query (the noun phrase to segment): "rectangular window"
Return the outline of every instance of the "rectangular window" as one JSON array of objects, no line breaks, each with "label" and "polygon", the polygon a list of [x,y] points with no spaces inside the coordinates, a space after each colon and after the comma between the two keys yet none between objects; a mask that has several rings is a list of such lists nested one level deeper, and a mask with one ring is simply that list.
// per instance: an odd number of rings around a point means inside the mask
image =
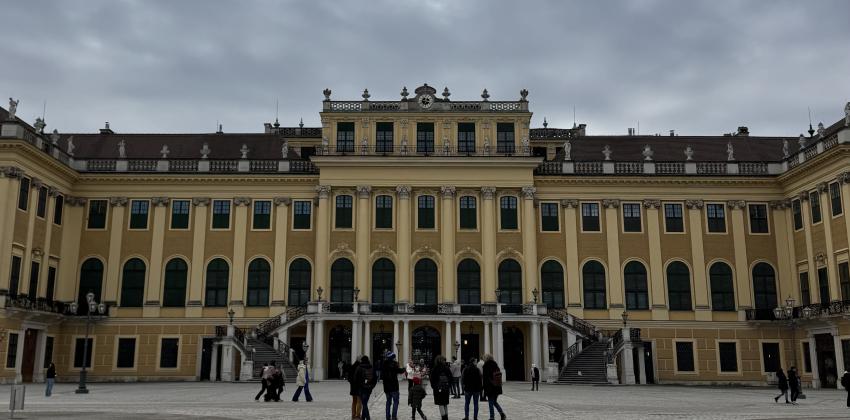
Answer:
[{"label": "rectangular window", "polygon": [[737,353],[737,347],[735,342],[718,342],[718,347],[720,366],[720,372],[738,372]]},{"label": "rectangular window", "polygon": [[600,231],[599,203],[581,203],[582,221],[582,230],[588,232],[596,232]]},{"label": "rectangular window", "polygon": [[376,200],[375,228],[380,229],[391,229],[393,226],[393,200],[392,196],[386,195],[377,195]]},{"label": "rectangular window", "polygon": [[423,195],[417,197],[417,225],[418,229],[435,229],[435,200],[434,196],[427,195]]},{"label": "rectangular window", "polygon": [[831,302],[830,296],[829,285],[828,272],[826,267],[821,267],[817,269],[817,273],[819,289],[819,293],[820,303],[824,304]]},{"label": "rectangular window", "polygon": [[46,301],[53,301],[55,292],[56,271],[56,267],[50,266],[48,269],[47,282],[47,286],[45,296]]},{"label": "rectangular window", "polygon": [[754,234],[762,234],[769,233],[767,209],[767,205],[763,204],[750,204],[748,207],[750,226],[750,232]]},{"label": "rectangular window", "polygon": [[818,191],[810,192],[809,199],[811,212],[812,224],[820,223],[822,220],[820,201],[820,194]]},{"label": "rectangular window", "polygon": [[476,198],[471,196],[462,196],[460,199],[460,214],[459,227],[462,229],[477,229],[477,208]]},{"label": "rectangular window", "polygon": [[515,153],[515,142],[514,123],[497,123],[497,153],[511,154]]},{"label": "rectangular window", "polygon": [[801,204],[800,199],[792,200],[792,207],[794,227],[795,230],[799,230],[803,228],[803,224]]},{"label": "rectangular window", "polygon": [[12,255],[11,265],[10,282],[9,292],[10,296],[15,296],[18,294],[20,285],[20,280],[22,260],[21,256]]},{"label": "rectangular window", "polygon": [[542,231],[549,232],[554,232],[559,231],[559,211],[557,203],[540,203],[541,219],[541,225]]},{"label": "rectangular window", "polygon": [[[83,339],[85,338],[76,338],[75,343],[74,359],[73,368],[82,368],[84,359],[86,368],[91,368],[92,353],[93,347],[93,338]],[[86,345],[86,340],[87,342],[87,348]]]},{"label": "rectangular window", "polygon": [[848,262],[843,262],[838,264],[838,273],[839,277],[842,300],[850,300],[850,267]]},{"label": "rectangular window", "polygon": [[706,210],[708,226],[708,232],[713,233],[723,233],[726,231],[725,208],[725,204],[706,204]]},{"label": "rectangular window", "polygon": [[416,143],[417,153],[430,154],[434,152],[434,123],[417,123],[417,145]]},{"label": "rectangular window", "polygon": [[516,230],[518,227],[518,219],[517,208],[518,202],[517,197],[511,196],[504,196],[500,198],[500,221],[502,230]]},{"label": "rectangular window", "polygon": [[7,357],[6,362],[6,368],[15,368],[16,366],[18,339],[19,338],[17,333],[8,333]]},{"label": "rectangular window", "polygon": [[811,351],[809,342],[803,342],[803,372],[808,373],[812,373],[811,356]]},{"label": "rectangular window", "polygon": [[171,200],[171,229],[189,229],[189,222],[190,200]]},{"label": "rectangular window", "polygon": [[56,195],[53,218],[53,223],[58,225],[62,224],[63,213],[64,207],[64,196],[60,195]]},{"label": "rectangular window", "polygon": [[354,152],[355,130],[355,122],[337,122],[337,144],[336,142],[337,152],[345,152],[352,153]]},{"label": "rectangular window", "polygon": [[841,192],[839,183],[832,183],[829,187],[830,194],[831,208],[831,213],[833,217],[840,215],[844,212],[843,211],[841,200]]},{"label": "rectangular window", "polygon": [[376,152],[381,153],[391,153],[393,150],[393,122],[378,122],[376,125]]},{"label": "rectangular window", "polygon": [[131,200],[130,223],[130,229],[147,229],[149,208],[149,201],[143,200]]},{"label": "rectangular window", "polygon": [[133,368],[135,363],[136,339],[134,338],[118,338],[117,358],[116,367],[119,368]]},{"label": "rectangular window", "polygon": [[335,227],[339,229],[348,229],[352,228],[353,219],[352,215],[353,203],[353,197],[349,195],[338,195],[335,200]]},{"label": "rectangular window", "polygon": [[665,230],[669,233],[677,233],[684,232],[683,213],[682,205],[674,203],[664,203],[665,225]]},{"label": "rectangular window", "polygon": [[253,203],[253,219],[252,223],[253,229],[257,230],[270,229],[271,219],[271,201],[265,200],[255,200]]},{"label": "rectangular window", "polygon": [[623,226],[624,232],[642,232],[641,211],[641,205],[637,203],[625,203],[622,205],[623,217]]},{"label": "rectangular window", "polygon": [[808,272],[800,272],[799,277],[801,292],[801,304],[805,306],[811,304],[811,296],[809,280],[809,276]]},{"label": "rectangular window", "polygon": [[107,200],[90,200],[89,203],[88,219],[87,224],[88,229],[105,229],[107,210]]},{"label": "rectangular window", "polygon": [[230,225],[230,210],[231,202],[228,200],[213,200],[213,206],[212,229],[229,229]]},{"label": "rectangular window", "polygon": [[295,201],[293,204],[294,209],[293,222],[293,229],[298,229],[307,230],[311,229],[311,210],[312,203],[309,201]]},{"label": "rectangular window", "polygon": [[48,368],[53,359],[54,337],[48,335],[45,339],[45,347],[43,363],[43,368]]},{"label": "rectangular window", "polygon": [[36,213],[37,217],[44,218],[46,213],[48,193],[47,187],[41,186],[38,191],[37,202],[37,206]]},{"label": "rectangular window", "polygon": [[19,188],[18,205],[18,209],[26,211],[28,208],[29,193],[30,187],[30,182],[31,182],[29,178],[20,178]]},{"label": "rectangular window", "polygon": [[28,295],[30,299],[34,299],[37,297],[38,289],[38,283],[40,271],[40,264],[36,261],[31,262],[30,279],[28,287]]},{"label": "rectangular window", "polygon": [[159,368],[177,368],[178,364],[178,358],[179,354],[178,352],[179,338],[163,338],[161,341],[160,364]]},{"label": "rectangular window", "polygon": [[776,372],[781,366],[779,343],[773,343],[763,342],[762,345],[763,369],[764,372]]},{"label": "rectangular window", "polygon": [[457,134],[457,141],[458,153],[475,153],[475,123],[458,123]]},{"label": "rectangular window", "polygon": [[675,342],[676,352],[677,371],[682,372],[694,372],[695,370],[693,342]]}]

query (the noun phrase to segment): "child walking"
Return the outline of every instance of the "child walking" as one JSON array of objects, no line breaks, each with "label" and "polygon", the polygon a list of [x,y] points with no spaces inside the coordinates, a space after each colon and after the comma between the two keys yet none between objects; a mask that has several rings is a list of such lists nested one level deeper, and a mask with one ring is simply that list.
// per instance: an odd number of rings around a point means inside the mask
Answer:
[{"label": "child walking", "polygon": [[417,411],[423,420],[428,420],[421,409],[423,401],[427,394],[421,383],[421,378],[416,375],[413,379],[413,384],[409,392],[409,404],[412,408],[412,419],[416,420]]}]

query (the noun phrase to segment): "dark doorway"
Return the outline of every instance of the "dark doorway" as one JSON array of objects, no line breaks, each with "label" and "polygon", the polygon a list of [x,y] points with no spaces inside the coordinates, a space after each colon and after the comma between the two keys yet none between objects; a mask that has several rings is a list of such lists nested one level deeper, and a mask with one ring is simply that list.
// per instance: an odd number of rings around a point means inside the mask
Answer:
[{"label": "dark doorway", "polygon": [[636,384],[639,384],[643,382],[641,379],[644,374],[640,370],[639,357],[641,357],[641,352],[639,348],[634,349],[630,350],[632,354],[632,363],[634,374]]},{"label": "dark doorway", "polygon": [[[395,354],[394,346],[392,342],[392,333],[386,332],[377,332],[372,334],[372,353],[371,357],[373,364],[377,363],[376,367],[381,365],[388,351],[393,351]],[[397,357],[395,361],[399,361]]]},{"label": "dark doorway", "polygon": [[441,354],[440,345],[440,334],[435,328],[428,326],[424,326],[413,330],[412,339],[413,344],[412,357],[415,363],[423,364],[429,368],[433,365],[434,359],[437,355]]},{"label": "dark doorway", "polygon": [[[558,363],[558,371],[560,372],[562,365],[563,344],[562,340],[554,340],[550,339],[547,347],[552,347],[545,349],[550,364],[554,363]],[[549,351],[553,349],[555,351]]]},{"label": "dark doorway", "polygon": [[815,334],[815,349],[817,356],[817,366],[822,388],[836,388],[837,378],[838,373],[836,366],[835,352],[833,336],[830,334]]},{"label": "dark doorway", "polygon": [[643,353],[645,369],[645,376],[647,384],[655,384],[654,375],[653,351],[651,342],[643,342]]},{"label": "dark doorway", "polygon": [[21,370],[22,376],[22,381],[26,383],[32,382],[35,365],[35,361],[36,343],[38,334],[38,330],[32,329],[27,329],[25,333],[23,354],[22,357],[22,366]]},{"label": "dark doorway", "polygon": [[524,361],[524,341],[522,331],[515,327],[505,327],[503,334],[503,341],[504,367],[507,372],[507,381],[524,381],[526,368]]},{"label": "dark doorway", "polygon": [[[330,330],[328,342],[328,366],[336,366],[341,359],[345,363],[351,361],[351,328],[338,325]],[[339,369],[328,369],[328,379],[341,379]],[[316,354],[315,357],[322,357],[323,355]]]},{"label": "dark doorway", "polygon": [[[296,363],[304,359],[305,353],[303,346],[306,341],[306,337],[291,337],[288,344],[293,351],[295,355]],[[349,362],[349,360],[345,360],[344,362]]]},{"label": "dark doorway", "polygon": [[468,362],[473,357],[477,359],[481,357],[479,345],[479,334],[461,334],[461,357],[464,362]]},{"label": "dark doorway", "polygon": [[200,380],[210,380],[210,376],[212,363],[212,349],[214,338],[203,338],[202,343],[201,367],[200,376]]}]

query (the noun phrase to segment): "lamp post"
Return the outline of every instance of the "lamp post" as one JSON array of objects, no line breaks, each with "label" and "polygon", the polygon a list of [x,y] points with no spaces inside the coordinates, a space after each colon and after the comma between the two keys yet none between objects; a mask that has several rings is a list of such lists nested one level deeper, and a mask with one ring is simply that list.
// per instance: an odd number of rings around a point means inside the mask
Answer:
[{"label": "lamp post", "polygon": [[323,289],[320,285],[316,290],[317,292],[318,298],[317,296],[317,301],[322,301],[322,294],[324,290]]},{"label": "lamp post", "polygon": [[534,288],[531,292],[533,296],[533,302],[536,306],[537,303],[538,297],[539,292],[537,288]]},{"label": "lamp post", "polygon": [[227,313],[229,321],[229,325],[233,326],[233,321],[235,314],[235,312],[232,307],[231,307]]},{"label": "lamp post", "polygon": [[358,297],[360,292],[360,289],[356,287],[354,288],[353,289],[353,293],[354,301],[356,302],[358,301]]},{"label": "lamp post", "polygon": [[[86,394],[89,392],[86,386],[87,374],[87,361],[89,358],[89,348],[88,343],[90,332],[90,328],[93,321],[93,315],[101,315],[105,314],[106,310],[105,304],[96,302],[94,292],[89,292],[86,296],[87,305],[86,320],[86,329],[84,341],[84,348],[82,364],[82,368],[80,372],[79,384],[77,389],[74,392],[78,394]],[[70,305],[70,310],[72,314],[76,314],[78,307],[77,302],[72,302]]]},{"label": "lamp post", "polygon": [[623,323],[623,328],[626,328],[629,315],[627,311],[628,310],[624,310],[621,315],[621,316]]},{"label": "lamp post", "polygon": [[[792,359],[793,361],[792,366],[796,366],[796,329],[797,319],[794,315],[794,311],[795,299],[789,296],[785,301],[785,305],[774,308],[773,311],[774,317],[779,320],[787,320],[792,330]],[[801,311],[801,315],[805,318],[811,317],[811,309],[807,306]]]}]

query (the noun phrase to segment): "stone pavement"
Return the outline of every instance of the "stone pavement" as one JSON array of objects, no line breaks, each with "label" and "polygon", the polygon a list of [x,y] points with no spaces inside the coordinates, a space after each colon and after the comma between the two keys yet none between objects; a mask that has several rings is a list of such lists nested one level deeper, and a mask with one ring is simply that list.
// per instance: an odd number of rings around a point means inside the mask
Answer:
[{"label": "stone pavement", "polygon": [[[551,420],[560,419],[757,419],[850,418],[850,409],[844,408],[846,395],[844,391],[829,390],[807,391],[808,398],[796,406],[776,404],[771,400],[776,391],[766,388],[694,387],[680,386],[570,386],[541,384],[539,392],[530,392],[528,383],[508,383],[499,401],[506,411],[509,419]],[[115,384],[92,384],[88,395],[74,395],[75,384],[57,384],[52,398],[43,397],[43,384],[30,384],[27,388],[26,410],[15,414],[18,419],[112,419],[131,420],[147,418],[167,419],[192,418],[223,419],[325,419],[344,420],[350,418],[350,400],[347,383],[335,381],[310,384],[315,401],[309,403],[288,401],[277,403],[254,402],[253,398],[260,384],[191,382]],[[373,419],[384,419],[385,398],[379,383],[369,404]],[[452,399],[449,408],[451,420],[463,418],[463,400]],[[440,419],[429,390],[423,409],[430,420]],[[402,384],[399,419],[410,419],[410,411],[406,403],[406,386]],[[0,386],[0,402],[6,411],[9,398],[9,386]],[[290,397],[296,388],[289,384],[284,394]],[[484,420],[488,418],[485,404],[478,418]]]}]

